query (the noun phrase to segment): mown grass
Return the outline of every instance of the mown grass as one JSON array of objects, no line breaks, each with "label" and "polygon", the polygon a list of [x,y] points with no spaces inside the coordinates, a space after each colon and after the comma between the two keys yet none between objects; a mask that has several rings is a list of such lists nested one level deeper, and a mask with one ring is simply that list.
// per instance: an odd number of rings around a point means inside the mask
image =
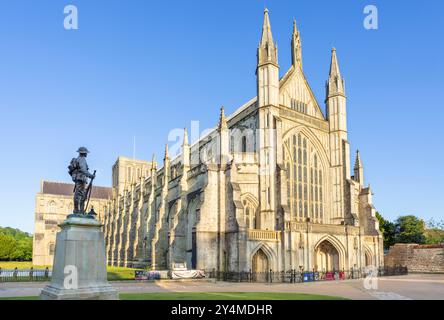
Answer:
[{"label": "mown grass", "polygon": [[5,269],[13,269],[17,267],[19,269],[29,269],[32,267],[35,269],[44,269],[48,266],[34,266],[32,263],[32,261],[0,261],[0,268]]},{"label": "mown grass", "polygon": [[[124,293],[120,293],[120,300],[347,300],[346,298],[331,296],[306,294],[300,293],[290,293],[268,292],[167,292],[163,293],[138,293],[134,294]],[[0,300],[38,300],[40,297],[11,297],[9,298],[0,298]]]},{"label": "mown grass", "polygon": [[109,281],[124,280],[134,280],[135,278],[135,270],[138,270],[136,269],[128,268],[124,267],[120,267],[108,266],[107,269],[108,279]]},{"label": "mown grass", "polygon": [[39,300],[41,299],[37,296],[25,296],[21,297],[0,297],[0,300]]}]

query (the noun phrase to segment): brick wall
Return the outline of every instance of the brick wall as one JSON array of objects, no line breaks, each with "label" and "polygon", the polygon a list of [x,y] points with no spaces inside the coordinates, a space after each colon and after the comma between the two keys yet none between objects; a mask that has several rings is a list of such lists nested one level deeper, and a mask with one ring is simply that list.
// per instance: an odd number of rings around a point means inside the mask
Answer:
[{"label": "brick wall", "polygon": [[434,273],[444,273],[444,244],[440,245],[428,245],[406,244],[396,244],[390,247],[389,253],[384,256],[385,265],[390,267],[398,265],[407,266],[409,272]]}]

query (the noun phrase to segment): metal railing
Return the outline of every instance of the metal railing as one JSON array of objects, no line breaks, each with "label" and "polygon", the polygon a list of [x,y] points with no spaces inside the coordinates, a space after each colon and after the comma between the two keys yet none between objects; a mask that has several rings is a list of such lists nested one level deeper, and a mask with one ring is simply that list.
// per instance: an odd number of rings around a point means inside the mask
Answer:
[{"label": "metal railing", "polygon": [[407,267],[400,266],[398,267],[383,267],[372,269],[366,268],[346,270],[320,271],[313,270],[311,271],[306,271],[302,269],[298,270],[296,269],[284,271],[276,271],[270,270],[266,272],[255,272],[251,271],[237,272],[227,272],[212,270],[204,272],[207,278],[215,279],[220,281],[243,282],[254,282],[277,283],[297,283],[319,281],[328,281],[354,279],[364,278],[368,276],[379,276],[377,277],[387,276],[404,275],[408,274]]},{"label": "metal railing", "polygon": [[[295,269],[284,271],[276,271],[270,270],[266,272],[255,272],[251,271],[235,272],[227,272],[212,270],[205,270],[205,277],[221,281],[238,282],[252,282],[275,283],[297,283],[319,281],[330,281],[337,280],[358,279],[363,278],[369,275],[381,277],[382,276],[387,276],[404,275],[408,274],[407,267],[398,266],[396,267],[382,267],[373,269],[363,268],[360,269],[356,268],[349,270],[318,271],[314,270],[310,271],[306,271],[302,269]],[[0,268],[0,282],[29,281],[51,281],[52,270],[48,269],[17,269],[4,269]]]},{"label": "metal railing", "polygon": [[0,268],[0,282],[11,282],[18,281],[16,282],[31,281],[50,281],[52,274],[52,270],[47,269],[32,269],[34,268],[26,269],[17,269],[19,268],[11,269],[4,269]]}]

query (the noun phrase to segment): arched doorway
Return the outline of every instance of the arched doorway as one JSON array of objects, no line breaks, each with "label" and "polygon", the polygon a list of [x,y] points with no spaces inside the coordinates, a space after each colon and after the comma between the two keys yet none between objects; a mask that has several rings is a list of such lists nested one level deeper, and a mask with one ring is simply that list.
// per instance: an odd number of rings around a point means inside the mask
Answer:
[{"label": "arched doorway", "polygon": [[372,258],[370,253],[366,250],[365,251],[365,264],[366,268],[368,266],[374,265],[372,263]]},{"label": "arched doorway", "polygon": [[267,276],[270,268],[269,267],[269,263],[267,255],[266,255],[262,249],[260,249],[253,255],[252,262],[252,271],[254,274],[254,279],[257,281],[267,281]]},{"label": "arched doorway", "polygon": [[317,246],[316,251],[316,269],[319,271],[335,271],[339,270],[339,252],[328,240],[324,240]]}]

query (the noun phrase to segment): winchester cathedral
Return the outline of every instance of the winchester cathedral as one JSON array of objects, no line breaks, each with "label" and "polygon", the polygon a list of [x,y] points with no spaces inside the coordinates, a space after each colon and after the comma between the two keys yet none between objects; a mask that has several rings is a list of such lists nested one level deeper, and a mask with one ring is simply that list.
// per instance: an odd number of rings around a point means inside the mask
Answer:
[{"label": "winchester cathedral", "polygon": [[331,62],[326,88],[326,116],[322,111],[303,73],[300,34],[294,22],[292,41],[292,67],[280,78],[277,45],[273,40],[268,11],[265,9],[261,40],[257,50],[257,95],[227,118],[222,107],[217,127],[191,145],[185,129],[180,155],[170,157],[167,145],[161,166],[155,160],[148,162],[120,157],[113,168],[113,193],[104,218],[108,263],[116,266],[147,267],[154,270],[167,270],[177,263],[185,263],[188,269],[228,271],[255,271],[299,269],[325,271],[359,268],[370,265],[379,266],[383,263],[383,245],[372,201],[372,190],[364,184],[363,164],[358,151],[352,173],[347,126],[346,92],[335,49],[331,51]]}]

